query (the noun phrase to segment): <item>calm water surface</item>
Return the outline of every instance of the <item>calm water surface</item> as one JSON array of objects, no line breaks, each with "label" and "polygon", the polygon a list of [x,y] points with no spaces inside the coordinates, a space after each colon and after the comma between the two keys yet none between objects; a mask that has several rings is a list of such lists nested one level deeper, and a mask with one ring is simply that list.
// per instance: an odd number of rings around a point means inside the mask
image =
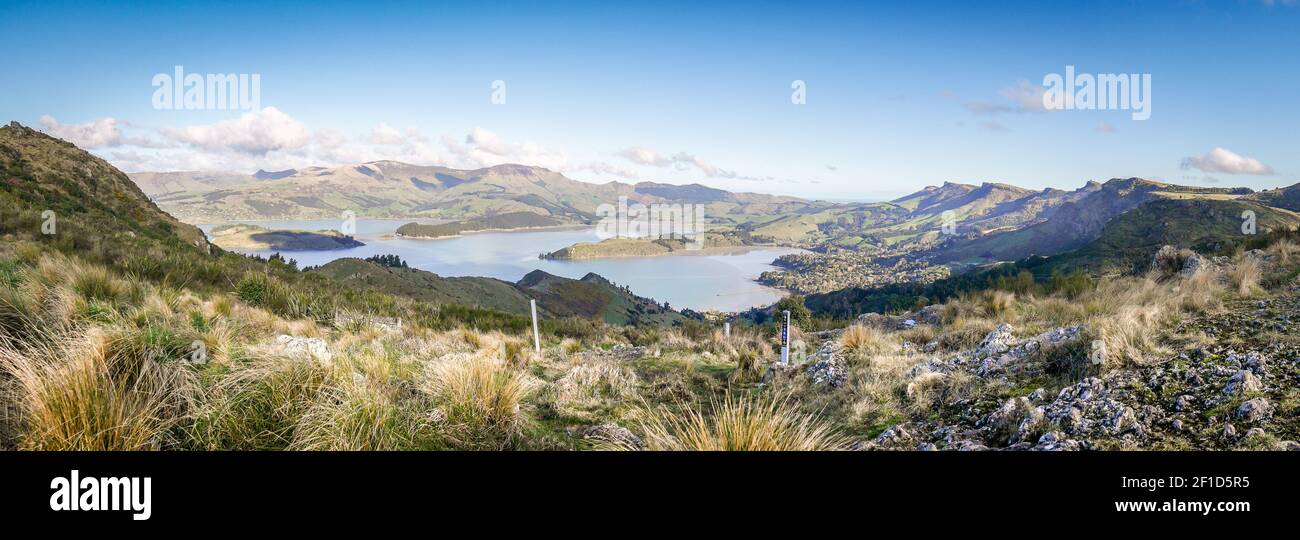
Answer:
[{"label": "calm water surface", "polygon": [[[738,311],[775,302],[782,293],[752,281],[763,271],[773,268],[769,263],[778,256],[800,251],[786,248],[765,248],[732,255],[692,255],[563,261],[537,259],[539,254],[553,251],[577,242],[598,241],[594,229],[558,230],[468,234],[454,239],[418,240],[392,237],[393,231],[410,220],[360,220],[356,222],[356,238],[366,246],[341,250],[284,252],[284,256],[297,260],[300,266],[318,266],[343,257],[363,258],[379,254],[396,254],[413,267],[445,276],[487,276],[514,282],[535,269],[570,278],[580,278],[592,271],[620,285],[627,285],[635,294],[669,302],[674,308],[709,309]],[[339,229],[338,220],[248,222],[272,229]],[[261,256],[270,256],[271,251],[250,251]],[[216,225],[199,225],[206,233]]]}]

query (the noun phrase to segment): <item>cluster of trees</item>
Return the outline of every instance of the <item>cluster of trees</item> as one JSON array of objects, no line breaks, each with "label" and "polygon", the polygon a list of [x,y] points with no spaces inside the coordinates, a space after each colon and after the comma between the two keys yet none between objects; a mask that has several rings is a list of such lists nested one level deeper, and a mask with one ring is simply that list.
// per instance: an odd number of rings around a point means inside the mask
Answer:
[{"label": "cluster of trees", "polygon": [[400,258],[400,256],[393,254],[382,254],[368,257],[364,260],[389,268],[408,268],[408,264]]}]

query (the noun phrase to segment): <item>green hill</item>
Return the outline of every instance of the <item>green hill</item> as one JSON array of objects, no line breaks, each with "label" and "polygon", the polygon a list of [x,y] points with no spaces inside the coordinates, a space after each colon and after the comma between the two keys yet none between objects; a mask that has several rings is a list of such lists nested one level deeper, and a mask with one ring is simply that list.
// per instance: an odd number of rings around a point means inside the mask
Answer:
[{"label": "green hill", "polygon": [[[1208,254],[1227,254],[1237,247],[1274,232],[1300,227],[1300,214],[1286,210],[1262,206],[1249,201],[1209,198],[1155,198],[1106,222],[1095,239],[1074,250],[1050,256],[1030,256],[1017,261],[991,265],[928,284],[903,283],[869,288],[850,288],[827,293],[808,295],[805,303],[814,313],[836,317],[851,317],[863,313],[901,310],[928,303],[939,302],[960,293],[995,288],[1001,280],[1017,279],[1022,272],[1029,272],[1037,283],[1046,284],[1074,275],[1098,276],[1140,273],[1148,268],[1153,255],[1161,246],[1168,245],[1191,249]],[[1248,210],[1256,213],[1256,232],[1253,236],[1242,233],[1243,213]]]},{"label": "green hill", "polygon": [[[160,210],[127,176],[106,162],[83,151],[73,145],[13,122],[0,129],[0,229],[33,238],[51,236],[73,248],[96,249],[113,249],[103,241],[133,243],[144,240],[189,244],[206,252],[211,248],[204,235],[198,228],[181,222]],[[42,224],[52,223],[56,229],[66,226],[65,234],[43,235]]]},{"label": "green hill", "polygon": [[1293,211],[1300,211],[1300,183],[1291,186],[1269,190],[1262,191],[1243,197],[1243,199],[1257,202],[1268,206],[1285,209]]},{"label": "green hill", "polygon": [[1292,229],[1300,225],[1300,215],[1287,210],[1272,208],[1241,200],[1175,199],[1156,199],[1118,216],[1106,224],[1098,238],[1079,249],[1053,257],[1039,272],[1083,270],[1096,274],[1125,273],[1146,270],[1153,253],[1165,244],[1205,253],[1221,253],[1248,240],[1250,236],[1243,232],[1244,211],[1255,212],[1255,234],[1261,235],[1284,229]]},{"label": "green hill", "polygon": [[685,317],[676,311],[665,309],[652,299],[639,297],[595,274],[590,274],[579,280],[556,276],[537,269],[515,283],[484,277],[443,277],[428,271],[405,267],[394,268],[355,258],[344,258],[308,270],[309,273],[327,275],[334,281],[351,287],[407,297],[436,305],[453,304],[520,315],[529,315],[531,298],[538,300],[539,314],[544,317],[575,317],[597,319],[613,325],[637,324],[668,325],[684,321]]},{"label": "green hill", "polygon": [[540,270],[535,270],[522,278],[516,285],[531,297],[536,298],[541,309],[560,316],[575,316],[600,319],[610,324],[661,325],[685,321],[685,317],[679,313],[663,307],[651,299],[636,296],[626,289],[618,287],[601,276],[590,273],[578,280],[555,276]]},{"label": "green hill", "polygon": [[416,238],[439,238],[459,235],[465,233],[484,231],[548,227],[552,227],[566,224],[564,220],[532,212],[512,212],[478,218],[435,224],[408,223],[399,227],[395,232],[400,236]]},{"label": "green hill", "polygon": [[1202,200],[1234,195],[1242,191],[1234,189],[1185,187],[1136,178],[1110,180],[1099,186],[1093,183],[1085,187],[1086,195],[1062,204],[1043,221],[1019,229],[958,239],[935,248],[931,260],[936,263],[982,264],[999,261],[1012,261],[1035,255],[1048,256],[1076,249],[1099,237],[1103,229],[1112,219],[1149,201],[1164,198],[1180,198]]},{"label": "green hill", "polygon": [[392,268],[356,258],[341,258],[307,271],[322,274],[343,285],[382,292],[437,304],[456,304],[520,315],[527,315],[529,311],[529,297],[509,282],[486,277],[443,277],[431,272],[410,268]]}]

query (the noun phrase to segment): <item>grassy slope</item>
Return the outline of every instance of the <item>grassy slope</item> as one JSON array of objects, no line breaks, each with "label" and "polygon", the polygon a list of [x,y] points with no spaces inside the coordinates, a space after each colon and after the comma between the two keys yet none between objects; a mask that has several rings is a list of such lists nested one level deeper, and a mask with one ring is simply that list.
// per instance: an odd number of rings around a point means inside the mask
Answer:
[{"label": "grassy slope", "polygon": [[609,324],[662,325],[682,322],[685,318],[679,313],[664,309],[652,300],[636,296],[595,274],[589,274],[578,280],[555,276],[539,270],[535,270],[522,278],[516,285],[552,313],[563,316],[595,317]]},{"label": "grassy slope", "polygon": [[40,229],[38,224],[48,221],[41,212],[53,212],[56,228],[60,219],[76,228],[82,223],[98,228],[87,240],[102,236],[142,238],[170,242],[180,241],[207,251],[208,244],[202,232],[195,227],[182,223],[159,210],[128,177],[104,161],[88,154],[69,143],[51,138],[15,123],[0,128],[0,192],[5,206],[13,211],[0,215],[5,227],[24,228],[29,232]]},{"label": "grassy slope", "polygon": [[1300,224],[1300,216],[1290,211],[1271,208],[1238,200],[1218,199],[1179,198],[1154,200],[1117,217],[1107,224],[1097,239],[1077,250],[1053,258],[1044,270],[1068,271],[1077,268],[1094,273],[1123,273],[1145,270],[1153,253],[1163,245],[1182,247],[1205,253],[1221,253],[1227,248],[1248,240],[1242,229],[1242,212],[1251,211],[1256,213],[1256,234],[1265,234],[1271,231],[1294,228]]},{"label": "grassy slope", "polygon": [[430,272],[411,268],[388,268],[375,263],[354,258],[343,258],[309,270],[310,273],[322,274],[345,286],[363,288],[437,304],[457,304],[521,315],[528,315],[528,297],[512,284],[492,278],[474,277],[442,277]]}]

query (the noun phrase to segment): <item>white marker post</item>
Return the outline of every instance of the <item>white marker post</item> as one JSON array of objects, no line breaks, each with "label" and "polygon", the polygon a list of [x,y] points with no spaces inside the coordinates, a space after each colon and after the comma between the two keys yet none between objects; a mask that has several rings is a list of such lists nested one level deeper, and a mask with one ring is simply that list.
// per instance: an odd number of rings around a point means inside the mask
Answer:
[{"label": "white marker post", "polygon": [[539,335],[537,313],[536,302],[535,298],[530,300],[533,329],[535,351],[540,353],[540,339]]},{"label": "white marker post", "polygon": [[789,341],[790,319],[790,311],[786,310],[782,312],[784,317],[781,333],[781,364],[785,365],[789,365]]},{"label": "white marker post", "polygon": [[730,337],[730,323],[728,322],[724,322],[724,337]]}]

